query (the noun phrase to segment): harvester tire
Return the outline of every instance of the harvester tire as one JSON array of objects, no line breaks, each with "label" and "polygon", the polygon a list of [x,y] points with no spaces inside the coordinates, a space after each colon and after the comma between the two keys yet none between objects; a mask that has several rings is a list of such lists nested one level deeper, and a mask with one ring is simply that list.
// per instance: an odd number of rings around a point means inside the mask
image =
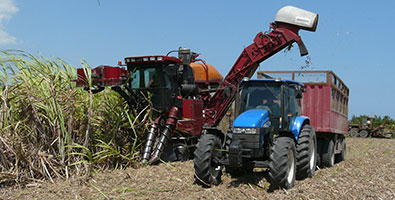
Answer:
[{"label": "harvester tire", "polygon": [[334,141],[331,139],[325,139],[323,140],[322,159],[322,166],[325,167],[333,167],[335,163],[335,154]]},{"label": "harvester tire", "polygon": [[363,131],[360,131],[358,135],[359,135],[359,137],[365,138],[369,136],[369,133],[365,130],[361,130]]},{"label": "harvester tire", "polygon": [[190,152],[187,145],[180,143],[182,144],[177,144],[174,150],[178,161],[186,161],[190,160],[191,154],[190,156]]},{"label": "harvester tire", "polygon": [[354,138],[357,137],[358,137],[358,131],[356,130],[351,130],[349,133],[350,137]]},{"label": "harvester tire", "polygon": [[296,179],[299,180],[303,180],[303,179],[312,177],[315,174],[317,162],[317,141],[315,133],[314,128],[309,125],[305,125],[302,129],[299,136],[296,147],[296,158],[297,162],[296,167]]},{"label": "harvester tire", "polygon": [[269,174],[270,190],[273,190],[281,188],[288,189],[292,188],[294,185],[296,173],[296,151],[294,139],[290,137],[277,137],[274,142],[270,156],[269,170]]},{"label": "harvester tire", "polygon": [[219,185],[221,182],[222,170],[222,166],[217,162],[222,156],[221,145],[221,141],[219,137],[215,135],[211,134],[206,134],[201,136],[197,145],[194,156],[195,182],[200,185],[207,187],[209,187],[212,185]]},{"label": "harvester tire", "polygon": [[343,161],[346,160],[346,141],[344,137],[342,137],[341,142],[342,147],[342,151],[338,154],[335,155],[335,162],[338,163]]}]

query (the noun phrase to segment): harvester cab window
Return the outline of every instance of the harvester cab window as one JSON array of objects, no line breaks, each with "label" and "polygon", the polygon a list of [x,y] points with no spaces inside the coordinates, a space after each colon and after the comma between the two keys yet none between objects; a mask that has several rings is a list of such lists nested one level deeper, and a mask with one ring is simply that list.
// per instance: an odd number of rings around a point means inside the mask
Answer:
[{"label": "harvester cab window", "polygon": [[156,69],[154,68],[149,68],[145,70],[144,74],[144,78],[145,84],[144,82],[145,87],[151,88],[160,87],[160,83],[159,76],[156,72]]},{"label": "harvester cab window", "polygon": [[133,73],[131,78],[132,80],[132,87],[133,89],[146,88],[166,88],[171,89],[171,84],[168,78],[165,74],[161,68],[155,67],[151,67],[147,68],[142,68],[138,69]]},{"label": "harvester cab window", "polygon": [[139,88],[140,86],[140,71],[138,70],[134,72],[131,76],[132,84],[132,88]]}]

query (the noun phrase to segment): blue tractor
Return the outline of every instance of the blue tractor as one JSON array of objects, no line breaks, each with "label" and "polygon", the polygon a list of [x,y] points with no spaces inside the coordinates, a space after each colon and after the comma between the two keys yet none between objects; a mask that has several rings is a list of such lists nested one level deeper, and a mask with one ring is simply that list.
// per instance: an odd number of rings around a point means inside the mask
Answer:
[{"label": "blue tractor", "polygon": [[[233,126],[226,135],[225,144],[220,144],[218,140],[216,145],[214,136],[209,134],[202,136],[197,146],[196,155],[201,151],[211,152],[210,167],[203,173],[198,170],[195,166],[195,172],[201,182],[212,184],[219,184],[222,173],[222,168],[233,176],[239,176],[247,172],[252,172],[254,168],[269,168],[269,181],[271,184],[271,189],[276,189],[281,188],[288,189],[293,187],[295,179],[301,180],[314,175],[316,169],[317,155],[317,142],[314,129],[310,124],[310,120],[307,116],[302,116],[301,103],[302,94],[304,90],[304,85],[295,81],[275,79],[257,79],[251,80],[245,79],[239,86],[240,92],[235,98],[236,106],[235,106],[237,118],[233,121]],[[200,157],[195,157],[195,164],[200,163]],[[212,148],[208,151],[207,148]]]}]

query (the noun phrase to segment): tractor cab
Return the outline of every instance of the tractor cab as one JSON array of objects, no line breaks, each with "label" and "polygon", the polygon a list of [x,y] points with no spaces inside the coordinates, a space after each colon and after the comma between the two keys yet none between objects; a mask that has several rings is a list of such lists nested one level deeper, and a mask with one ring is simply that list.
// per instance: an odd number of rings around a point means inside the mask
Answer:
[{"label": "tractor cab", "polygon": [[304,85],[294,81],[275,79],[256,79],[250,80],[246,79],[241,83],[240,88],[241,91],[236,98],[240,98],[240,105],[236,105],[236,109],[240,113],[234,121],[231,133],[231,142],[229,146],[229,155],[224,164],[230,170],[243,167],[246,169],[251,169],[257,167],[269,167],[268,162],[274,143],[274,138],[279,135],[290,135],[296,140],[302,128],[302,126],[308,118],[301,116],[301,99]]},{"label": "tractor cab", "polygon": [[[283,130],[289,130],[288,128],[296,116],[301,115],[301,101],[303,88],[303,84],[294,81],[274,79],[267,79],[253,80],[243,81],[240,87],[241,91],[240,96],[240,104],[238,110],[239,116],[234,123],[234,127],[237,127],[241,120],[250,115],[260,115],[265,116],[265,119],[260,119],[262,123],[270,120],[273,128]],[[247,124],[242,123],[245,127]]]}]

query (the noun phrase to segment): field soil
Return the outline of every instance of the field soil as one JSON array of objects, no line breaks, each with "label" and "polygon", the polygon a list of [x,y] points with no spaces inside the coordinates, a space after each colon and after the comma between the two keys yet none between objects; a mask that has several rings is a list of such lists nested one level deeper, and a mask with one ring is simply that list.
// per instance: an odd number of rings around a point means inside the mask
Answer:
[{"label": "field soil", "polygon": [[395,139],[353,138],[347,138],[347,160],[337,164],[331,168],[319,169],[314,177],[300,181],[296,181],[294,188],[287,190],[279,190],[272,192],[268,192],[269,184],[267,180],[268,176],[266,169],[257,169],[254,173],[238,178],[231,178],[227,173],[222,176],[223,183],[218,186],[207,188],[194,184],[194,170],[192,161],[184,162],[165,163],[155,166],[146,166],[135,169],[118,170],[99,172],[89,179],[82,178],[65,180],[58,180],[53,183],[33,183],[22,188],[17,186],[0,189],[0,199],[395,199]]}]

